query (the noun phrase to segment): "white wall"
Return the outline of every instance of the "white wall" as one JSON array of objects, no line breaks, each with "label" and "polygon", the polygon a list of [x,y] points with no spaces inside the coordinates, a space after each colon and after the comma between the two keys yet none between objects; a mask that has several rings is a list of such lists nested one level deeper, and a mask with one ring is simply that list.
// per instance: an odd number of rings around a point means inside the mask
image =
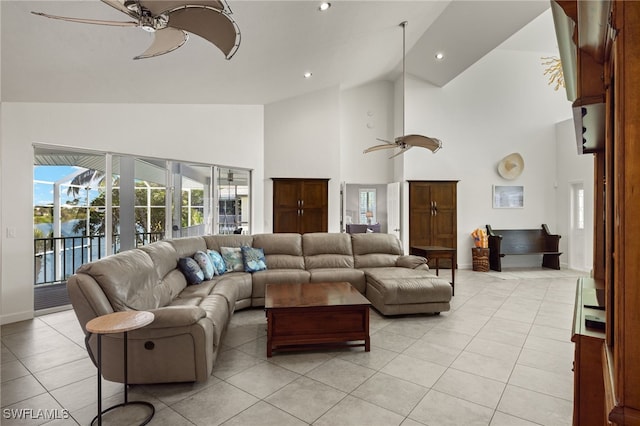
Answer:
[{"label": "white wall", "polygon": [[[557,222],[558,232],[563,236],[560,241],[560,249],[563,253],[561,260],[563,267],[570,266],[575,269],[589,271],[593,268],[593,250],[594,224],[593,220],[594,208],[594,158],[592,154],[577,155],[574,121],[570,119],[556,124],[556,134],[557,144],[556,148],[557,178],[558,185],[557,192]],[[585,207],[584,242],[580,247],[569,247],[570,240],[569,236],[571,225],[571,183],[582,183],[584,187]],[[583,264],[569,265],[569,254],[571,250],[584,253]]]},{"label": "white wall", "polygon": [[[5,249],[2,253],[2,324],[29,318],[33,315],[33,207],[32,203],[33,155],[33,143],[40,143],[134,155],[173,159],[189,162],[220,164],[252,169],[254,178],[253,197],[254,232],[261,232],[264,170],[263,106],[209,105],[63,104],[3,103],[1,114],[1,170],[0,179],[2,183],[2,243]],[[7,238],[7,229],[15,230],[15,238]]]},{"label": "white wall", "polygon": [[340,232],[339,198],[340,184],[340,92],[336,87],[266,105],[264,111],[265,122],[264,129],[264,228],[266,233],[272,231],[273,191],[272,178],[329,178],[328,221],[328,232]]},{"label": "white wall", "polygon": [[[443,88],[439,88],[412,78],[407,78],[406,134],[417,133],[440,138],[444,147],[434,155],[429,151],[415,148],[404,155],[404,179],[409,180],[458,180],[458,263],[461,268],[469,268],[471,264],[472,230],[489,224],[496,228],[538,228],[545,222],[553,233],[558,233],[558,223],[556,215],[556,141],[555,124],[571,116],[571,108],[563,91],[555,91],[547,84],[540,61],[541,53],[497,49],[487,55]],[[492,204],[492,185],[524,185],[525,206],[521,209],[493,209]],[[508,181],[499,176],[496,168],[499,161],[511,152],[518,152],[524,157],[525,167],[520,177],[512,181]],[[537,260],[519,256],[504,259],[504,266],[515,266]]]},{"label": "white wall", "polygon": [[363,152],[366,148],[383,143],[376,138],[392,141],[394,138],[394,87],[392,82],[386,81],[378,81],[362,86],[340,91],[340,148],[341,152],[340,171],[342,180],[348,183],[387,183],[393,180],[393,162],[388,160],[394,151],[390,150],[377,151],[365,154]]}]

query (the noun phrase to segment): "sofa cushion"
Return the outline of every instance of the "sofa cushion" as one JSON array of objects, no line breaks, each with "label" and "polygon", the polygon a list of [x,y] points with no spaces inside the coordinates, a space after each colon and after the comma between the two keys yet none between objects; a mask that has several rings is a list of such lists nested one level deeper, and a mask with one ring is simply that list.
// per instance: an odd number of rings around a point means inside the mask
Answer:
[{"label": "sofa cushion", "polygon": [[399,256],[403,255],[403,250],[400,242],[398,238],[391,234],[373,233],[365,233],[361,234],[352,234],[351,236],[354,258],[355,268],[390,267],[396,266],[396,262]]},{"label": "sofa cushion", "polygon": [[413,269],[419,268],[424,269],[428,269],[427,259],[421,256],[409,255],[405,255],[397,258],[396,262],[396,266],[401,267]]},{"label": "sofa cushion", "polygon": [[132,249],[114,255],[108,256],[97,261],[82,265],[78,268],[77,273],[83,273],[92,276],[101,287],[115,311],[132,309],[137,310],[146,310],[158,308],[163,297],[155,292],[166,290],[157,286],[159,280],[152,261],[148,254],[138,249]]},{"label": "sofa cushion", "polygon": [[372,268],[364,270],[367,281],[367,287],[371,286],[381,295],[384,304],[410,304],[436,302],[450,302],[452,295],[452,289],[450,284],[446,281],[435,276],[431,272],[421,269],[415,269],[391,267],[392,268]]},{"label": "sofa cushion", "polygon": [[186,279],[184,275],[180,270],[176,268],[171,271],[164,276],[161,280],[158,286],[163,287],[167,290],[168,294],[168,299],[160,301],[159,306],[164,306],[169,304],[173,300],[187,287],[187,283]]},{"label": "sofa cushion", "polygon": [[260,298],[264,298],[266,284],[275,283],[307,283],[310,279],[310,273],[304,270],[290,269],[280,269],[276,270],[266,270],[257,272],[252,275],[252,299]]},{"label": "sofa cushion", "polygon": [[310,282],[332,282],[343,281],[348,282],[361,293],[364,294],[366,287],[366,281],[364,272],[358,269],[342,268],[323,268],[319,269],[310,270]]},{"label": "sofa cushion", "polygon": [[162,278],[171,271],[176,269],[179,257],[173,245],[167,241],[157,241],[159,242],[140,247],[139,249],[147,253],[150,257],[154,265],[154,269],[155,269],[159,278]]},{"label": "sofa cushion", "polygon": [[303,248],[305,263],[305,268],[309,270],[323,268],[354,268],[354,263],[351,240],[349,234],[339,233],[307,233],[302,236]]},{"label": "sofa cushion", "polygon": [[205,280],[210,280],[215,274],[214,266],[208,254],[202,251],[197,251],[193,256],[194,260],[197,262],[203,273]]},{"label": "sofa cushion", "polygon": [[172,244],[177,253],[178,258],[183,257],[191,257],[197,251],[206,251],[207,248],[204,238],[199,236],[194,237],[186,237],[171,239],[167,241]]},{"label": "sofa cushion", "polygon": [[178,266],[180,270],[184,275],[188,284],[191,285],[196,284],[200,284],[204,279],[204,274],[202,270],[198,264],[196,260],[190,257],[181,257],[178,262]]},{"label": "sofa cushion", "polygon": [[237,296],[237,300],[251,299],[252,289],[252,274],[243,272],[231,272],[227,273],[220,277],[216,277],[215,280],[228,282],[237,288],[238,293]]},{"label": "sofa cushion", "polygon": [[302,238],[300,234],[294,233],[276,233],[274,234],[258,234],[253,236],[253,247],[263,249],[265,256],[266,265],[268,269],[305,269],[302,247]]},{"label": "sofa cushion", "polygon": [[241,247],[242,258],[245,272],[255,272],[267,269],[265,261],[265,255],[263,249],[244,246],[245,247]]},{"label": "sofa cushion", "polygon": [[243,246],[253,246],[253,238],[251,235],[235,234],[228,235],[208,235],[202,237],[206,243],[206,248],[220,252],[220,247],[235,247],[239,248]]},{"label": "sofa cushion", "polygon": [[244,267],[241,250],[239,247],[221,247],[220,252],[225,262],[226,270],[229,271],[233,271],[237,272],[244,271]]}]

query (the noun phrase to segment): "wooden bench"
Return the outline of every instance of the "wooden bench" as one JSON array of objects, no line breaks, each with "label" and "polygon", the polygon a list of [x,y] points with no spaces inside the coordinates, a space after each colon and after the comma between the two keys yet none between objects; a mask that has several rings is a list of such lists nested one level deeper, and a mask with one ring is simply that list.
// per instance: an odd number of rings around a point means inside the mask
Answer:
[{"label": "wooden bench", "polygon": [[501,271],[501,258],[507,255],[543,254],[542,266],[548,268],[560,270],[560,258],[559,245],[560,235],[551,234],[546,224],[542,224],[541,229],[516,229],[494,230],[490,225],[486,225],[488,238],[490,270]]}]

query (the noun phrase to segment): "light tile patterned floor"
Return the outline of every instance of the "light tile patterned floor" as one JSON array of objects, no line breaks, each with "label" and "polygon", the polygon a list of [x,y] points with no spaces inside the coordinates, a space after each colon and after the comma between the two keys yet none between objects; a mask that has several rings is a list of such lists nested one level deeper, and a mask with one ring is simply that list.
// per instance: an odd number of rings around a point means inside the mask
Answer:
[{"label": "light tile patterned floor", "polygon": [[[277,355],[266,359],[265,317],[262,308],[235,312],[211,378],[205,383],[131,386],[130,398],[151,401],[157,409],[151,425],[404,425],[570,425],[572,418],[572,372],[573,346],[570,335],[577,272],[545,270],[510,274],[506,280],[487,273],[459,270],[452,310],[438,316],[424,315],[384,317],[371,310],[372,350],[366,354],[361,348]],[[65,311],[2,327],[1,401],[3,425],[87,425],[96,412],[96,371],[84,349],[82,332],[72,311]],[[131,407],[105,419],[104,424],[134,424],[143,413]],[[103,382],[104,407],[122,401],[122,384]],[[50,414],[65,418],[48,421]],[[11,418],[22,412],[23,419]]]}]

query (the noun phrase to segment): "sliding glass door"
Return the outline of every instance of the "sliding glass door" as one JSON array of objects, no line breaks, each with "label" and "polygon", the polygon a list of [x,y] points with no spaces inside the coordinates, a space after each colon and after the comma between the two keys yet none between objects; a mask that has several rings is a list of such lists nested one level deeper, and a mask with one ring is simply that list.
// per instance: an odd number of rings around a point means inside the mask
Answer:
[{"label": "sliding glass door", "polygon": [[[81,265],[105,256],[162,239],[218,233],[250,233],[250,171],[241,169],[115,154],[90,152],[38,145],[34,147],[34,283],[37,289],[36,296],[47,293],[43,303],[36,301],[36,310],[67,303],[65,281]],[[49,294],[52,286],[60,286],[61,301]]]}]

